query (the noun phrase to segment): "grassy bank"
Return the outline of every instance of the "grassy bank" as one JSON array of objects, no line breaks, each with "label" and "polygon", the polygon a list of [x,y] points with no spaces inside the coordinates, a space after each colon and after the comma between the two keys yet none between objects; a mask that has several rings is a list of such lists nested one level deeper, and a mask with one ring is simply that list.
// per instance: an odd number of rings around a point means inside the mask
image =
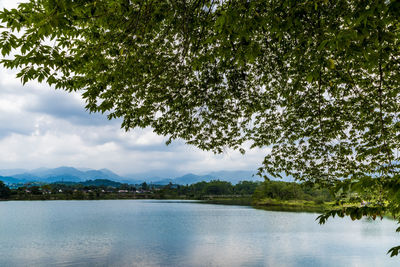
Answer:
[{"label": "grassy bank", "polygon": [[224,198],[218,197],[207,199],[203,199],[204,203],[214,204],[231,205],[236,205],[251,206],[255,208],[260,209],[276,211],[283,211],[306,212],[316,212],[320,213],[330,209],[334,207],[335,202],[330,202],[316,203],[315,201],[299,200],[285,200],[273,199],[267,198],[259,200],[255,200],[251,197],[226,197]]},{"label": "grassy bank", "polygon": [[334,202],[319,202],[303,200],[283,200],[267,198],[262,199],[253,201],[252,205],[253,207],[267,210],[282,211],[297,211],[302,212],[300,211],[309,212],[323,212],[330,209],[334,206]]},{"label": "grassy bank", "polygon": [[212,204],[231,205],[251,206],[252,204],[252,198],[250,197],[222,197],[224,198],[218,197],[213,197],[215,198],[203,199],[204,204],[205,203]]}]

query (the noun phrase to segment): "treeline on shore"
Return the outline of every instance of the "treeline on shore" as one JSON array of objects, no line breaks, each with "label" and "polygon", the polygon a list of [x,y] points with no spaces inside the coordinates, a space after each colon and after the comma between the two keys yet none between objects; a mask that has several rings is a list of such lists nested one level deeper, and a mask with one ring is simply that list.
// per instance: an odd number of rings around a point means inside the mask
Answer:
[{"label": "treeline on shore", "polygon": [[178,185],[174,184],[160,185],[143,183],[138,185],[134,185],[124,184],[103,179],[98,179],[79,183],[67,182],[62,182],[47,184],[28,184],[11,189],[0,181],[0,199],[15,200],[66,200],[123,199],[182,199],[205,200],[214,203],[237,204],[278,207],[283,205],[292,207],[299,206],[320,207],[326,202],[332,201],[333,199],[329,191],[325,189],[319,189],[311,185],[301,183],[277,181],[268,181],[260,182],[242,181],[235,185],[229,182],[216,180],[208,182],[201,182],[189,185]]}]

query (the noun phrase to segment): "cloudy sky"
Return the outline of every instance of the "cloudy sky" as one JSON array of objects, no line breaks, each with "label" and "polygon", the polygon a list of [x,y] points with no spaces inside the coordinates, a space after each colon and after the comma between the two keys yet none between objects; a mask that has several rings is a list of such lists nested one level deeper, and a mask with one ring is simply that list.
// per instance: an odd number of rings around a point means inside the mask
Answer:
[{"label": "cloudy sky", "polygon": [[[181,141],[175,141],[169,146],[165,145],[166,138],[153,133],[151,129],[137,129],[126,132],[120,128],[120,120],[108,121],[102,114],[90,114],[85,111],[84,102],[81,98],[79,93],[69,93],[51,88],[47,85],[31,82],[23,86],[19,79],[15,78],[16,71],[10,71],[0,67],[0,169],[24,168],[31,169],[42,167],[52,168],[62,166],[71,166],[81,168],[91,168],[96,169],[107,168],[120,174],[129,174],[153,171],[172,171],[180,174],[191,172],[199,174],[219,170],[255,170],[260,164],[266,152],[258,150],[248,151],[244,156],[235,151],[227,151],[223,154],[218,155],[200,150]],[[0,9],[16,7],[16,0],[0,0]]]}]

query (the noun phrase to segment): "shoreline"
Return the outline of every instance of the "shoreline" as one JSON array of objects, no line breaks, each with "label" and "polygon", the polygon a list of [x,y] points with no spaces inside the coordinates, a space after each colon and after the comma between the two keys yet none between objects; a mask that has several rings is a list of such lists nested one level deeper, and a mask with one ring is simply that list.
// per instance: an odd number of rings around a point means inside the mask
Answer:
[{"label": "shoreline", "polygon": [[84,199],[61,197],[46,198],[40,195],[35,197],[25,198],[20,198],[0,199],[0,202],[17,201],[87,201],[110,200],[180,200],[197,201],[201,204],[231,205],[246,206],[258,209],[273,211],[303,212],[322,213],[333,206],[331,203],[317,204],[312,201],[298,200],[293,200],[287,201],[275,199],[270,199],[254,200],[250,197],[218,197],[218,196],[206,198],[185,198],[187,197],[156,198],[147,195],[131,196],[112,196],[105,198],[94,198],[90,199],[86,198]]}]

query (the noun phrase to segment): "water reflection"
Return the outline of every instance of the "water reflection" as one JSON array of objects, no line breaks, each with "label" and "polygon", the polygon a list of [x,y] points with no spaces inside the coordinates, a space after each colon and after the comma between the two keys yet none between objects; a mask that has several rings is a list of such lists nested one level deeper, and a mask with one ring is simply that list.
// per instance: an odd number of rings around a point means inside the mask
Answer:
[{"label": "water reflection", "polygon": [[348,219],[335,219],[322,226],[318,225],[315,221],[317,214],[265,211],[239,206],[204,205],[181,201],[64,201],[42,202],[0,202],[0,266],[25,266],[29,265],[54,266],[243,266],[395,266],[399,259],[387,257],[386,253],[389,248],[400,243],[394,231],[396,227],[395,223],[389,220],[352,222]]}]

